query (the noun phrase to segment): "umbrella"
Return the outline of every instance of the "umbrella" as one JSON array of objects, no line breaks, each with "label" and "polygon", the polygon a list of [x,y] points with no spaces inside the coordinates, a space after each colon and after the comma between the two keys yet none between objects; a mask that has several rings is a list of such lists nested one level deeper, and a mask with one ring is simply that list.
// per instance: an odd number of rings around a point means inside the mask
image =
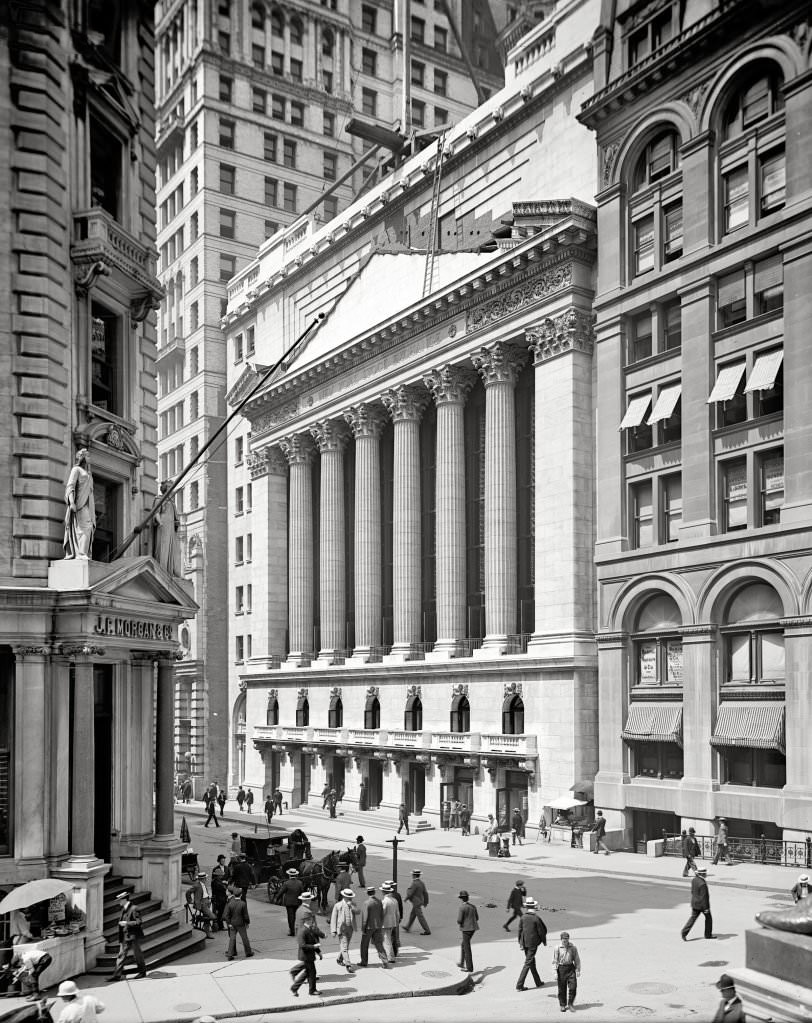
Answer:
[{"label": "umbrella", "polygon": [[570,789],[570,791],[577,795],[581,796],[588,801],[592,801],[594,797],[594,782],[591,780],[583,780],[575,783]]},{"label": "umbrella", "polygon": [[187,823],[185,816],[183,816],[180,828],[179,838],[188,845],[191,841],[190,835]]},{"label": "umbrella", "polygon": [[24,909],[42,901],[53,898],[58,895],[72,892],[74,884],[55,878],[42,878],[25,883],[12,890],[0,903],[0,913],[8,913],[14,910]]},{"label": "umbrella", "polygon": [[565,810],[580,806],[587,805],[585,801],[572,797],[574,796],[565,795],[551,801],[545,805],[553,809],[560,809]]}]

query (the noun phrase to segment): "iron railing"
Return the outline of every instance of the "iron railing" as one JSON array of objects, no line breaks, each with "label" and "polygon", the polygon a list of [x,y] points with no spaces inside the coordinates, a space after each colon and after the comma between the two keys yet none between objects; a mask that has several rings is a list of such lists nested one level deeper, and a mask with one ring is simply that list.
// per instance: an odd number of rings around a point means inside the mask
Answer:
[{"label": "iron railing", "polygon": [[[795,868],[812,867],[812,839],[795,841],[761,838],[748,838],[728,836],[727,843],[729,857],[733,861],[785,866]],[[664,855],[682,857],[682,835],[663,832],[664,846]],[[712,860],[716,853],[716,836],[696,836],[702,858]]]}]

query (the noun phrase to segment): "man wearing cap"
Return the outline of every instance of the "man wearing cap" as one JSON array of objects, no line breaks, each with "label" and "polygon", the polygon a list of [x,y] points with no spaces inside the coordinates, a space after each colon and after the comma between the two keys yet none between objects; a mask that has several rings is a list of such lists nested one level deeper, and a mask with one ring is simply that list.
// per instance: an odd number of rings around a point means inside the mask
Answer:
[{"label": "man wearing cap", "polygon": [[301,904],[300,897],[304,890],[304,886],[299,876],[299,871],[292,867],[286,870],[287,878],[280,888],[278,895],[279,903],[285,907],[290,937],[295,935],[295,923],[296,913]]},{"label": "man wearing cap", "polygon": [[503,924],[503,929],[509,932],[510,926],[514,919],[521,919],[522,915],[522,908],[526,894],[524,884],[522,880],[517,880],[509,895],[507,902],[506,911],[512,914],[505,924]]},{"label": "man wearing cap", "polygon": [[400,913],[390,882],[385,882],[380,886],[383,894],[382,907],[383,918],[382,923],[382,939],[389,964],[395,962],[397,948],[395,944],[395,935],[399,927]]},{"label": "man wearing cap", "polygon": [[249,939],[247,929],[250,924],[250,918],[247,904],[243,899],[237,897],[232,890],[229,894],[229,899],[223,914],[223,919],[228,928],[229,940],[226,956],[230,961],[236,957],[237,943],[237,935],[241,937],[246,958],[254,956]]},{"label": "man wearing cap", "polygon": [[569,940],[569,933],[565,931],[560,934],[560,944],[554,951],[552,963],[556,971],[559,1005],[562,1012],[568,1009],[573,1010],[574,1002],[577,991],[577,978],[580,977],[581,963],[577,948]]},{"label": "man wearing cap", "polygon": [[461,934],[460,959],[458,967],[468,973],[473,973],[473,966],[471,944],[472,937],[478,928],[478,912],[475,906],[469,902],[469,893],[465,890],[460,890],[458,898],[461,902],[457,917],[457,921]]},{"label": "man wearing cap", "polygon": [[211,897],[205,882],[207,876],[205,872],[198,872],[196,878],[187,895],[187,900],[192,903],[197,914],[203,918],[204,924],[204,932],[207,938],[213,938],[212,925],[217,923],[216,918],[211,908]]},{"label": "man wearing cap", "polygon": [[138,977],[143,978],[147,976],[146,965],[140,942],[143,937],[143,926],[140,913],[130,899],[129,893],[125,891],[116,896],[121,908],[118,925],[119,949],[113,974],[107,982],[113,982],[121,979],[128,952],[132,952],[138,969]]},{"label": "man wearing cap", "polygon": [[358,878],[358,884],[366,888],[366,882],[364,872],[364,868],[367,861],[367,851],[363,837],[359,835],[356,839],[355,853],[356,857],[356,870]]},{"label": "man wearing cap", "polygon": [[384,947],[382,934],[383,922],[383,905],[376,895],[376,890],[374,886],[367,886],[367,897],[361,909],[361,927],[360,962],[362,966],[367,967],[370,941],[374,946],[384,967],[388,968],[389,957]]},{"label": "man wearing cap", "polygon": [[329,794],[327,803],[329,812],[329,816],[332,820],[336,818],[336,813],[337,797],[335,789],[331,789]]},{"label": "man wearing cap", "polygon": [[348,887],[341,892],[341,898],[336,901],[332,911],[330,928],[333,936],[338,938],[339,946],[338,964],[345,966],[349,973],[355,972],[350,959],[349,947],[353,934],[357,928],[357,921],[358,911],[353,902],[355,895],[354,891]]},{"label": "man wearing cap", "polygon": [[721,975],[715,986],[721,991],[722,1000],[713,1019],[713,1023],[746,1023],[746,1018],[743,1009],[743,1005],[736,992],[734,981],[727,973]]},{"label": "man wearing cap", "polygon": [[527,897],[524,904],[524,914],[519,921],[518,930],[518,943],[525,956],[523,965],[516,983],[516,990],[521,991],[527,990],[524,985],[528,972],[532,973],[533,979],[536,987],[540,988],[543,984],[536,965],[536,954],[540,945],[546,945],[547,928],[537,913],[538,904],[532,897]]},{"label": "man wearing cap", "polygon": [[427,907],[429,903],[429,897],[428,892],[421,878],[421,870],[412,870],[412,881],[404,898],[412,903],[412,907],[409,919],[404,929],[408,933],[416,918],[423,928],[422,935],[430,935],[431,931],[423,913],[423,906]]},{"label": "man wearing cap", "polygon": [[698,868],[691,884],[691,915],[681,931],[682,940],[687,942],[687,936],[699,915],[703,914],[705,918],[704,935],[705,939],[712,939],[716,936],[712,934],[712,917],[710,907],[709,891],[705,878],[707,872],[706,868]]},{"label": "man wearing cap", "polygon": [[810,887],[809,876],[805,874],[800,875],[796,884],[792,887],[791,892],[793,899],[796,903],[809,895],[812,890]]},{"label": "man wearing cap", "polygon": [[105,1010],[105,1004],[89,994],[83,996],[75,983],[71,980],[61,982],[57,992],[58,997],[63,1000],[64,1006],[58,1018],[56,1023],[95,1023],[98,1014]]},{"label": "man wearing cap", "polygon": [[728,830],[725,818],[719,818],[719,824],[716,839],[716,851],[712,862],[715,866],[721,857],[727,865],[733,865],[729,855],[728,840]]}]

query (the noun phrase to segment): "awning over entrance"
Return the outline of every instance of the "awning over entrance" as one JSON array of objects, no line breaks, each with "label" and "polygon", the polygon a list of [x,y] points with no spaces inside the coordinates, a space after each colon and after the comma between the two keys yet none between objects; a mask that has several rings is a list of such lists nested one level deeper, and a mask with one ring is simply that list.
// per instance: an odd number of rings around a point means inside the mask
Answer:
[{"label": "awning over entrance", "polygon": [[567,810],[579,806],[583,806],[587,805],[587,801],[581,800],[573,797],[570,793],[557,797],[554,801],[544,804],[552,809]]},{"label": "awning over entrance", "polygon": [[715,729],[710,742],[716,746],[732,746],[778,750],[781,754],[785,752],[785,708],[783,703],[747,703],[724,702],[720,706]]},{"label": "awning over entrance", "polygon": [[682,705],[673,703],[635,703],[630,706],[626,724],[621,734],[624,739],[631,741],[670,742],[682,745]]}]

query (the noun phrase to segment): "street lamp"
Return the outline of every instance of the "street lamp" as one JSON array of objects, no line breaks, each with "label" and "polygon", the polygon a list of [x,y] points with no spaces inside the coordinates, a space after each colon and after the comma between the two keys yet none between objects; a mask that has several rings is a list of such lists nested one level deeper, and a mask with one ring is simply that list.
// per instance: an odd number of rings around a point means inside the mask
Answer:
[{"label": "street lamp", "polygon": [[399,845],[404,843],[405,840],[400,840],[397,834],[391,839],[387,840],[388,843],[392,844],[393,848],[393,863],[392,880],[396,885],[398,880],[397,869],[397,862],[398,864],[397,854]]}]

